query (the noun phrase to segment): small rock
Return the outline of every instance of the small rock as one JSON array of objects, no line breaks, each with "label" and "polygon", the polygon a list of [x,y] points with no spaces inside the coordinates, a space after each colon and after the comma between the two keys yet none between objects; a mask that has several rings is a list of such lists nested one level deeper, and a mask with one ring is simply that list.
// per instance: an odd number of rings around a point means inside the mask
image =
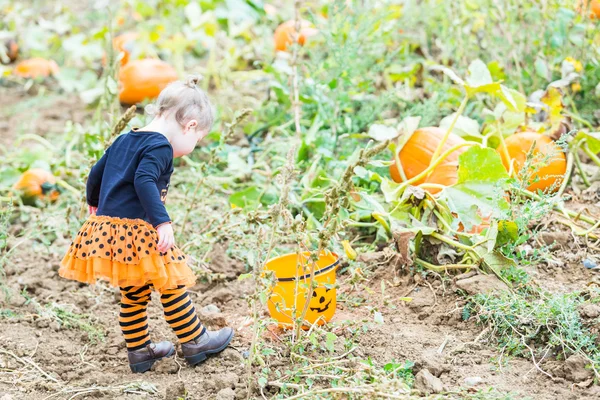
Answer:
[{"label": "small rock", "polygon": [[61,329],[61,324],[56,321],[52,321],[54,322],[50,323],[49,327],[55,331],[56,332],[60,331]]},{"label": "small rock", "polygon": [[217,306],[213,304],[209,304],[201,309],[202,314],[203,313],[210,314],[217,313],[221,313],[221,311]]},{"label": "small rock", "polygon": [[419,291],[421,292],[415,292],[413,296],[411,302],[407,303],[409,308],[414,311],[420,310],[427,307],[433,306],[434,302],[434,298],[431,292]]},{"label": "small rock", "polygon": [[437,377],[440,377],[442,373],[448,372],[449,368],[443,364],[443,356],[438,353],[436,349],[431,349],[424,352],[421,359],[422,368],[427,369],[432,374]]},{"label": "small rock", "polygon": [[186,389],[184,383],[181,381],[177,381],[172,383],[167,387],[165,395],[165,400],[177,400],[180,398],[185,398],[186,394]]},{"label": "small rock", "polygon": [[114,346],[113,347],[109,347],[106,351],[107,354],[111,355],[115,355],[119,353],[119,348]]},{"label": "small rock", "polygon": [[219,391],[226,388],[235,388],[239,381],[238,375],[232,372],[227,372],[222,374],[218,374],[213,377],[215,388]]},{"label": "small rock", "polygon": [[11,306],[20,307],[24,305],[27,301],[25,297],[18,293],[16,293],[9,296],[9,303]]},{"label": "small rock", "polygon": [[482,378],[477,376],[472,376],[474,377],[468,377],[464,379],[464,382],[466,386],[475,386],[481,383],[483,380]]},{"label": "small rock", "polygon": [[442,381],[438,378],[433,375],[426,369],[422,369],[415,377],[414,387],[422,393],[425,394],[435,394],[440,393],[444,390]]},{"label": "small rock", "polygon": [[491,275],[477,275],[470,278],[465,279],[456,281],[456,286],[471,295],[478,294],[485,294],[497,291],[506,290],[508,289],[505,283],[501,282],[496,276],[489,274]]},{"label": "small rock", "polygon": [[220,313],[205,313],[201,311],[199,314],[199,318],[203,324],[208,326],[216,328],[222,328],[227,326],[227,321],[224,314]]},{"label": "small rock", "polygon": [[226,388],[221,390],[217,393],[216,398],[218,400],[235,400],[235,392],[232,388]]},{"label": "small rock", "polygon": [[582,356],[578,355],[573,355],[565,361],[563,369],[564,374],[566,379],[576,383],[585,381],[593,377],[593,371],[586,368],[587,362]]},{"label": "small rock", "polygon": [[378,251],[380,252],[363,253],[359,254],[357,258],[357,261],[362,262],[366,264],[370,264],[378,262],[384,259],[385,255],[383,251]]},{"label": "small rock", "polygon": [[250,355],[250,352],[247,350],[246,350],[242,352],[242,356],[244,359],[248,359]]},{"label": "small rock", "polygon": [[594,304],[586,304],[580,308],[580,314],[583,318],[587,318],[591,319],[596,318],[600,316],[600,305]]},{"label": "small rock", "polygon": [[221,358],[225,361],[233,362],[237,364],[242,363],[243,361],[242,355],[236,350],[231,348],[226,348],[221,354],[220,358]]},{"label": "small rock", "polygon": [[50,324],[49,320],[48,319],[40,318],[42,319],[38,319],[35,324],[37,328],[47,328]]},{"label": "small rock", "polygon": [[179,371],[180,367],[177,363],[175,359],[176,358],[170,357],[172,358],[167,358],[160,361],[159,363],[155,364],[156,366],[154,369],[155,372],[166,374],[175,374]]},{"label": "small rock", "polygon": [[568,243],[573,240],[570,232],[541,232],[540,237],[541,241],[548,245],[552,245],[557,244],[563,247],[567,247]]},{"label": "small rock", "polygon": [[583,262],[583,266],[588,269],[593,269],[597,267],[597,263],[593,261],[590,259],[585,259]]},{"label": "small rock", "polygon": [[235,399],[238,400],[243,400],[247,398],[247,390],[243,389],[239,390],[237,390],[235,395]]}]

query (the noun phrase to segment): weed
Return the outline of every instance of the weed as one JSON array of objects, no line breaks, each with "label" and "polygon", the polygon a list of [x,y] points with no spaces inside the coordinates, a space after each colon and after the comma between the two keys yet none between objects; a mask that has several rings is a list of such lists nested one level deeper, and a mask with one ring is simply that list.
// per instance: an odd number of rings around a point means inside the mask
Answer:
[{"label": "weed", "polygon": [[565,359],[574,354],[582,355],[588,362],[596,377],[600,377],[600,351],[596,343],[596,338],[582,322],[577,308],[586,303],[582,293],[555,294],[547,293],[540,290],[529,294],[524,294],[507,292],[500,294],[478,295],[473,298],[472,312],[479,323],[489,326],[505,354],[532,358],[536,365],[548,357],[554,356]]}]

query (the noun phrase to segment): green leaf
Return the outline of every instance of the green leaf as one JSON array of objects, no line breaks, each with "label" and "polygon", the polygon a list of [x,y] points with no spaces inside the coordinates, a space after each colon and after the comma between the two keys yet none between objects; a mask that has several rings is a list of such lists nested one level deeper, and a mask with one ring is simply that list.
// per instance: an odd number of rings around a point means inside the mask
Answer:
[{"label": "green leaf", "polygon": [[534,64],[534,66],[535,70],[538,75],[539,76],[547,81],[549,80],[549,72],[548,67],[545,61],[539,58],[537,58]]},{"label": "green leaf", "polygon": [[[462,115],[458,117],[456,124],[451,132],[466,139],[476,140],[480,141],[482,137],[480,131],[480,127],[478,122],[468,117]],[[456,113],[454,113],[447,116],[440,121],[440,128],[447,130],[450,126],[455,117]]]},{"label": "green leaf", "polygon": [[252,277],[252,273],[246,273],[244,274],[240,274],[238,277],[238,281],[242,281]]},{"label": "green leaf", "polygon": [[202,10],[200,6],[197,2],[190,2],[184,9],[184,13],[190,24],[190,27],[194,29],[198,27],[202,24]]},{"label": "green leaf", "polygon": [[484,62],[478,59],[472,62],[469,66],[468,71],[468,76],[466,80],[467,85],[474,88],[482,87],[494,83],[492,79],[491,75],[487,66]]},{"label": "green leaf", "polygon": [[229,203],[242,208],[254,207],[258,205],[260,197],[261,192],[256,186],[252,186],[248,188],[230,195],[229,199]]},{"label": "green leaf", "polygon": [[383,324],[384,323],[384,319],[382,315],[379,311],[376,311],[374,314],[374,321],[379,324]]},{"label": "green leaf", "polygon": [[502,100],[511,111],[518,111],[518,105],[513,95],[513,93],[519,93],[515,91],[508,88],[503,85],[500,85],[500,89],[496,94],[496,96]]},{"label": "green leaf", "polygon": [[496,241],[496,246],[501,247],[509,243],[514,243],[518,240],[519,236],[518,227],[514,221],[502,220],[498,222],[498,233]]},{"label": "green leaf", "polygon": [[475,249],[476,253],[482,258],[484,270],[487,269],[494,274],[508,285],[510,286],[510,284],[506,279],[502,277],[501,272],[503,270],[512,267],[516,267],[515,261],[511,259],[506,257],[497,250],[491,251],[493,252],[488,252],[487,248],[483,246],[476,246]]},{"label": "green leaf", "polygon": [[109,92],[114,95],[118,94],[118,85],[114,78],[113,78],[109,76],[107,79],[106,84],[106,86]]},{"label": "green leaf", "polygon": [[390,202],[397,200],[400,195],[401,184],[395,182],[390,179],[384,179],[381,183],[381,189],[384,196],[385,201],[389,203]]},{"label": "green leaf", "polygon": [[450,187],[445,188],[439,196],[446,201],[451,211],[456,214],[464,226],[466,231],[470,231],[474,225],[479,225],[482,221],[482,217],[506,218],[508,212],[510,208],[508,202],[499,194],[508,188],[506,180],[497,182],[473,181],[459,183]]},{"label": "green leaf", "polygon": [[594,154],[600,153],[600,132],[587,132],[581,131],[576,135],[576,140],[579,141],[585,139],[588,147]]},{"label": "green leaf", "polygon": [[435,66],[430,68],[432,69],[430,70],[439,71],[443,73],[456,83],[461,85],[465,85],[465,84],[464,80],[457,75],[453,70],[447,67],[439,65],[440,66]]},{"label": "green leaf", "polygon": [[393,127],[388,126],[380,124],[372,124],[369,128],[368,135],[377,141],[385,141],[389,139],[392,139],[398,135],[397,130]]},{"label": "green leaf", "polygon": [[470,65],[468,71],[468,77],[464,86],[468,96],[471,97],[478,93],[488,93],[493,95],[500,91],[501,86],[499,82],[494,82],[486,65],[480,60],[475,60]]},{"label": "green leaf", "polygon": [[483,148],[476,146],[472,146],[465,152],[459,156],[458,183],[477,181],[482,182],[497,182],[504,179],[508,179],[509,175],[502,163],[500,156],[495,150],[488,148]]},{"label": "green leaf", "polygon": [[335,342],[337,338],[337,337],[334,333],[330,332],[327,332],[326,334],[326,338],[325,347],[331,352],[333,352],[335,348],[334,347]]},{"label": "green leaf", "polygon": [[263,377],[261,377],[258,379],[258,383],[262,388],[266,387],[266,386],[268,382],[267,378]]}]

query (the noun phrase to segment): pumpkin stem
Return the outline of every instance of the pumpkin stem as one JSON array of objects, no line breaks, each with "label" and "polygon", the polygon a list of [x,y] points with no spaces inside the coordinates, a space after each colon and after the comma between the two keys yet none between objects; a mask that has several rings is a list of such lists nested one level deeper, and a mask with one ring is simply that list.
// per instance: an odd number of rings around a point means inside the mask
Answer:
[{"label": "pumpkin stem", "polygon": [[50,150],[54,151],[56,148],[54,145],[44,138],[36,134],[23,134],[16,140],[15,145],[18,145],[17,146],[26,140],[32,140],[44,145],[45,146]]},{"label": "pumpkin stem", "polygon": [[574,161],[574,157],[571,151],[567,155],[567,162],[566,171],[563,177],[562,178],[562,182],[557,194],[558,197],[562,197],[563,194],[569,182],[573,169]]},{"label": "pumpkin stem", "polygon": [[502,158],[506,159],[506,164],[509,165],[509,176],[512,176],[513,171],[512,161],[505,142],[503,133],[501,132],[499,121],[496,121],[497,125],[498,136],[500,141],[500,146],[502,153]]},{"label": "pumpkin stem", "polygon": [[587,176],[583,168],[578,152],[578,147],[576,147],[576,148],[572,150],[572,155],[573,153],[575,163],[579,171],[579,173],[584,183],[587,187],[590,187],[591,185]]},{"label": "pumpkin stem", "polygon": [[402,182],[406,182],[407,178],[399,156],[400,152],[403,148],[397,149],[397,147],[394,151],[395,162],[397,167],[397,169],[401,178]]},{"label": "pumpkin stem", "polygon": [[[467,93],[461,103],[459,108],[455,114],[455,116],[451,124],[448,128],[444,136],[440,142],[439,142],[437,147],[433,154],[431,159],[430,166],[435,163],[443,148],[443,147],[454,128],[454,127],[457,122],[459,117],[461,116],[465,109],[469,99],[469,95]],[[427,177],[430,175],[433,169],[428,172]]]},{"label": "pumpkin stem", "polygon": [[444,272],[448,270],[473,269],[479,269],[477,265],[467,264],[457,264],[435,265],[427,262],[419,258],[415,258],[415,263],[420,266],[429,270],[439,273]]},{"label": "pumpkin stem", "polygon": [[472,146],[476,144],[472,142],[465,142],[456,145],[449,149],[445,152],[439,157],[438,157],[436,161],[430,164],[430,166],[419,174],[408,180],[401,185],[402,189],[403,190],[410,185],[426,177],[440,164],[451,154],[462,147]]},{"label": "pumpkin stem", "polygon": [[76,196],[80,196],[80,191],[73,187],[63,180],[61,179],[57,179],[56,184],[56,186],[60,186],[67,190],[71,192]]},{"label": "pumpkin stem", "polygon": [[430,236],[447,244],[453,247],[466,251],[472,251],[474,250],[472,246],[469,246],[459,242],[453,240],[447,237],[436,232],[432,232]]},{"label": "pumpkin stem", "polygon": [[582,144],[582,148],[584,151],[593,162],[600,167],[600,158],[595,154],[590,149],[587,143]]}]

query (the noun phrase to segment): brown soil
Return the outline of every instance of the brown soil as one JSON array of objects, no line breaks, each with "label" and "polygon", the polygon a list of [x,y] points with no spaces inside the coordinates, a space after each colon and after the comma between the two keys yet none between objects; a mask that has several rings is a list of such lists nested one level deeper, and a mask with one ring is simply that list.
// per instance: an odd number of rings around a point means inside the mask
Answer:
[{"label": "brown soil", "polygon": [[[230,349],[194,369],[187,367],[180,356],[157,363],[153,370],[143,375],[132,375],[128,368],[124,344],[117,322],[119,293],[105,284],[89,286],[61,279],[57,274],[60,254],[22,251],[12,258],[13,264],[7,267],[7,285],[14,295],[2,302],[2,309],[16,312],[21,317],[0,320],[0,377],[0,393],[10,394],[6,399],[43,399],[53,394],[59,399],[67,399],[75,393],[60,393],[75,388],[104,388],[78,397],[107,399],[122,398],[171,398],[183,382],[189,399],[245,398],[245,370],[242,353],[249,348],[251,334],[247,322],[249,311],[244,298],[252,291],[246,281],[228,280],[223,282],[198,284],[191,291],[198,310],[209,304],[217,305],[224,315],[209,320],[217,327],[225,321],[236,329],[236,336]],[[599,386],[580,387],[566,379],[557,376],[552,380],[538,372],[530,360],[505,357],[498,363],[500,355],[496,347],[481,336],[482,328],[460,318],[465,299],[456,293],[456,286],[452,281],[435,279],[415,282],[411,276],[387,263],[377,268],[366,284],[372,293],[360,307],[350,307],[348,299],[364,296],[365,287],[354,289],[345,281],[347,276],[340,276],[339,306],[334,321],[338,323],[345,320],[362,321],[369,325],[369,331],[358,336],[359,347],[353,355],[363,358],[370,357],[377,363],[410,360],[416,362],[415,371],[425,368],[439,376],[447,390],[454,391],[476,381],[475,390],[490,387],[513,393],[519,398],[526,396],[537,399],[568,399],[597,398],[600,394]],[[62,327],[50,318],[37,316],[36,308],[19,294],[22,290],[41,303],[59,303],[78,313],[91,315],[106,332],[106,341],[91,342],[86,332]],[[155,297],[149,309],[153,340],[177,340],[163,319],[159,301]],[[225,256],[224,247],[217,247],[212,257],[214,272],[226,274],[228,278],[243,271],[243,265]],[[567,286],[582,287],[591,274],[580,265],[568,267],[569,273],[552,277],[552,281],[563,282]],[[132,382],[148,382],[158,391],[153,394],[147,392],[141,397],[122,394],[117,388]],[[383,315],[384,324],[375,323],[369,307],[377,307]],[[23,365],[23,358],[31,360],[57,383],[30,365]],[[551,278],[545,270],[538,269],[538,280]],[[381,292],[381,279],[387,283],[383,299]],[[407,296],[413,298],[410,303],[397,299]],[[377,263],[377,253],[372,260]]]},{"label": "brown soil", "polygon": [[65,122],[70,120],[76,123],[81,123],[89,114],[84,105],[77,95],[67,95],[45,94],[35,98],[31,93],[24,91],[22,87],[0,87],[0,132],[0,145],[5,146],[11,145],[16,137],[21,134],[36,134],[43,137],[53,133],[63,133],[65,128]]}]

